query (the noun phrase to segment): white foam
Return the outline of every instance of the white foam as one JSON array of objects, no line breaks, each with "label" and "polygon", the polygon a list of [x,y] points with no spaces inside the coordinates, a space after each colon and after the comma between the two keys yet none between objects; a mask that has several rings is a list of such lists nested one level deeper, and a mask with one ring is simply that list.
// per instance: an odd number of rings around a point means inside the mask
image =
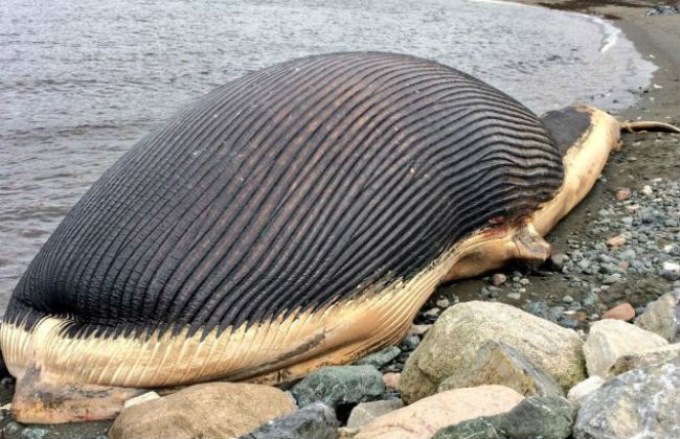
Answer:
[{"label": "white foam", "polygon": [[590,20],[597,24],[601,26],[603,34],[603,39],[602,44],[600,48],[600,52],[605,53],[616,44],[619,36],[622,32],[619,28],[604,20],[598,17],[591,16],[587,16]]}]

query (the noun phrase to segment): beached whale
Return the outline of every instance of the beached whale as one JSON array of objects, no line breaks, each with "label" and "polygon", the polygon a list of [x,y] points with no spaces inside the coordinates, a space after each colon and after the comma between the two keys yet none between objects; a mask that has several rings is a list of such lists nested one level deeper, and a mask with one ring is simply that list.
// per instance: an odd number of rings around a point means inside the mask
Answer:
[{"label": "beached whale", "polygon": [[587,194],[619,141],[620,123],[598,109],[578,105],[540,118],[512,98],[475,78],[438,63],[404,55],[377,53],[343,53],[303,58],[254,72],[214,90],[139,142],[96,182],[64,219],[25,272],[13,294],[1,328],[0,343],[9,370],[17,379],[12,415],[22,422],[63,422],[115,416],[124,400],[149,388],[181,386],[211,380],[249,380],[272,383],[291,380],[323,365],[347,363],[373,350],[400,341],[417,312],[438,284],[494,269],[511,259],[545,260],[551,247],[541,238]]}]

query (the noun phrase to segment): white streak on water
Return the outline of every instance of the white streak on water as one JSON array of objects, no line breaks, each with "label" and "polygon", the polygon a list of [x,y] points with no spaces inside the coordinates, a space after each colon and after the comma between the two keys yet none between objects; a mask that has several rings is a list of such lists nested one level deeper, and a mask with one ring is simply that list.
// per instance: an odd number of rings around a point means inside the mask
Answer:
[{"label": "white streak on water", "polygon": [[[609,22],[595,16],[581,13],[564,11],[565,14],[569,14],[581,16],[586,19],[589,20],[598,25],[602,28],[603,36],[602,44],[599,50],[601,53],[605,53],[616,44],[619,36],[623,31]],[[521,7],[542,7],[540,6],[530,5],[508,1],[502,0],[466,0],[467,2],[474,3],[482,3],[497,4]]]},{"label": "white streak on water", "polygon": [[602,27],[603,37],[602,45],[600,48],[600,53],[605,53],[616,44],[618,38],[622,31],[618,28],[610,23],[598,17],[588,16],[590,20]]}]

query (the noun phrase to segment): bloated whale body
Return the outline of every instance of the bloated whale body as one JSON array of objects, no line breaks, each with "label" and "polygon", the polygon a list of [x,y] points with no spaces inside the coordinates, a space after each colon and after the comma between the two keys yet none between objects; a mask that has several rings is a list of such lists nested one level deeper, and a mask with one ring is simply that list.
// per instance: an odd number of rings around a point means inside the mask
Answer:
[{"label": "bloated whale body", "polygon": [[[249,74],[216,89],[143,139],[102,176],[73,208],[30,265],[13,293],[0,334],[5,361],[18,382],[12,412],[24,422],[61,422],[114,416],[124,400],[147,388],[168,387],[218,379],[276,382],[292,379],[325,364],[343,363],[402,338],[419,308],[439,283],[484,272],[512,258],[545,259],[550,247],[540,238],[588,192],[619,139],[619,124],[607,114],[585,107],[571,108],[541,120],[515,100],[475,78],[438,63],[402,55],[379,53],[345,53],[298,59]],[[556,136],[564,124],[573,128]]]}]

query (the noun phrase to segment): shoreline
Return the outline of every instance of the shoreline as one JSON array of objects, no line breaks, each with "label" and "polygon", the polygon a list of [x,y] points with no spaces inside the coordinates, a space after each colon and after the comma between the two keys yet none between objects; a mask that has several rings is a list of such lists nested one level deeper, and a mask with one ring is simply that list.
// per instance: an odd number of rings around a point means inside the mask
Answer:
[{"label": "shoreline", "polygon": [[[596,5],[576,0],[516,0],[519,4],[588,14],[612,21],[632,43],[645,60],[653,62],[657,66],[647,90],[642,91],[636,104],[614,115],[621,120],[656,120],[680,125],[680,50],[674,50],[680,40],[680,14],[663,16],[646,14],[652,5],[638,3],[634,5]],[[572,241],[581,240],[604,242],[617,231],[600,232],[591,230],[590,225],[600,209],[617,203],[614,193],[622,187],[639,190],[657,178],[680,181],[680,144],[665,140],[667,133],[633,134],[623,133],[623,149],[611,156],[600,180],[582,202],[548,234],[547,239],[557,253],[568,252]],[[559,275],[543,277],[521,267],[508,267],[501,272],[528,277],[531,282],[521,300],[509,300],[504,294],[512,290],[500,292],[500,300],[521,307],[526,299],[559,303],[561,296],[570,295],[580,300],[580,295],[574,295],[574,287]],[[649,291],[635,298],[633,305],[642,307],[671,288],[671,283],[659,276],[632,275],[627,279],[632,285],[623,284],[612,293],[605,296],[602,302],[610,308],[621,301],[625,287],[635,289],[642,285]],[[454,302],[480,299],[480,291],[489,285],[489,277],[466,280],[450,285],[444,285],[435,293],[425,309],[431,307],[439,297],[444,297]],[[592,280],[592,276],[581,276],[581,280]]]},{"label": "shoreline", "polygon": [[[680,125],[680,51],[678,47],[680,39],[680,14],[671,16],[646,16],[649,4],[596,6],[578,1],[540,0],[517,0],[522,4],[586,13],[610,20],[619,27],[645,59],[651,60],[658,68],[654,74],[649,89],[643,92],[636,105],[616,115],[621,119],[638,119],[659,120]],[[664,135],[639,135],[625,134],[624,139],[624,149],[611,158],[602,179],[584,201],[551,232],[548,239],[557,249],[563,251],[569,247],[569,241],[575,239],[593,239],[606,240],[607,234],[592,232],[588,230],[593,218],[602,207],[615,203],[613,192],[622,187],[630,187],[639,190],[645,184],[657,178],[680,181],[680,143],[657,141]],[[534,274],[525,274],[531,281],[521,303],[503,298],[499,301],[521,308],[524,299],[538,297],[552,303],[560,302],[562,296],[566,294],[574,295],[577,301],[581,298],[573,293],[574,288],[559,275],[545,278]],[[475,300],[479,298],[481,288],[489,285],[489,281],[479,278],[442,287],[434,293],[423,311],[433,307],[437,300],[445,296]],[[49,426],[46,439],[51,437],[74,438],[82,437],[99,438],[110,424],[109,420],[104,422]],[[633,300],[621,291],[614,291],[602,302],[610,308],[623,298],[638,306],[656,299],[661,291],[670,289],[671,283],[659,278],[647,294],[639,295]],[[623,287],[637,288],[639,283],[650,279],[631,275],[630,284]],[[4,437],[20,437],[22,431],[18,430]],[[512,273],[512,266],[500,271]],[[4,425],[8,422],[4,419],[0,425]]]}]

